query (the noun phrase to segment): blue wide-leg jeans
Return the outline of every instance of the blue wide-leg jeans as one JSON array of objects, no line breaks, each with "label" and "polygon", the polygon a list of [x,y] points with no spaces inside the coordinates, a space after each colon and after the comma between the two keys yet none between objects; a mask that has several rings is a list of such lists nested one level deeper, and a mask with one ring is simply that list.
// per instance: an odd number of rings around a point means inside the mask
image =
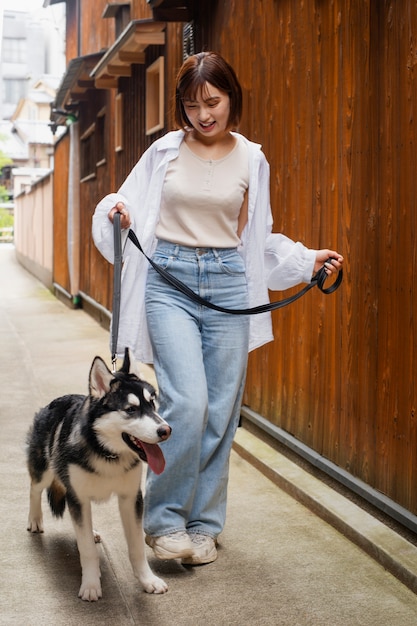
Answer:
[{"label": "blue wide-leg jeans", "polygon": [[[147,535],[158,536],[182,530],[209,535],[214,538],[222,531],[225,521],[230,449],[238,423],[246,373],[249,329],[249,316],[234,315],[217,312],[195,303],[162,279],[155,270],[149,268],[146,295],[147,322],[153,350],[155,371],[159,389],[160,413],[172,428],[172,436],[161,445],[167,463],[164,472],[157,476],[149,469],[145,494],[144,528]],[[181,280],[202,297],[226,308],[244,308],[248,307],[247,286],[244,263],[236,249],[191,248],[164,241],[159,241],[153,260]]]}]

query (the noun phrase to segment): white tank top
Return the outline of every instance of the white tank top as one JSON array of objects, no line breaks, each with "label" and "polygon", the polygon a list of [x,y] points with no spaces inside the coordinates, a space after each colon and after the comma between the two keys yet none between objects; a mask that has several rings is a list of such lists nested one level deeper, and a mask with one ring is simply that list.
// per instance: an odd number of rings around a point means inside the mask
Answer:
[{"label": "white tank top", "polygon": [[218,160],[206,160],[193,153],[184,140],[181,144],[178,157],[168,165],[162,195],[160,216],[155,235],[160,239],[192,247],[206,247],[223,248],[236,247],[241,243],[237,233],[238,219],[249,180],[248,152],[247,147],[241,139],[237,138],[236,145],[229,154]]}]

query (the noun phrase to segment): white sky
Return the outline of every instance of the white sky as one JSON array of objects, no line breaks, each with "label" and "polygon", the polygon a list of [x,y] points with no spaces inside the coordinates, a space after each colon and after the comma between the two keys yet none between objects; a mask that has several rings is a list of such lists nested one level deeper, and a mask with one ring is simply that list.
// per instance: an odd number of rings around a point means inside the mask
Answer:
[{"label": "white sky", "polygon": [[28,12],[35,10],[42,7],[44,0],[0,0],[0,8],[3,8],[9,10],[27,11]]},{"label": "white sky", "polygon": [[[3,36],[3,11],[8,10],[21,11],[29,13],[36,13],[37,17],[53,20],[56,26],[61,23],[64,16],[65,14],[65,4],[64,2],[52,5],[48,8],[43,8],[44,0],[0,0],[0,57],[1,55],[1,44]],[[65,27],[60,31],[62,40],[64,37]]]}]

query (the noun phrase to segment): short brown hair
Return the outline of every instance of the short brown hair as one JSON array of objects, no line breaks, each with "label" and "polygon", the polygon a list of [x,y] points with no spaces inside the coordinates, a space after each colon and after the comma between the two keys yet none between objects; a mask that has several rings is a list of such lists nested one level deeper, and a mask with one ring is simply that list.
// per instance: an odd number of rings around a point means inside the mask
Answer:
[{"label": "short brown hair", "polygon": [[228,94],[230,101],[230,113],[228,123],[228,128],[237,128],[240,122],[242,111],[242,90],[234,70],[220,55],[214,52],[201,52],[187,58],[178,72],[176,83],[175,106],[175,121],[180,128],[185,128],[191,125],[185,112],[183,104],[184,97],[195,99],[198,91],[207,83]]}]

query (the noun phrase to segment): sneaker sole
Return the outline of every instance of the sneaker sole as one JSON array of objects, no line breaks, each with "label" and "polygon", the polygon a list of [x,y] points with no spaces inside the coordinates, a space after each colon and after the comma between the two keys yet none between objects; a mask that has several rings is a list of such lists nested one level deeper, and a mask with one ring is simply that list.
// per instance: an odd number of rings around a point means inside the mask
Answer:
[{"label": "sneaker sole", "polygon": [[151,547],[154,553],[155,557],[161,560],[170,560],[188,558],[192,557],[193,551],[192,547],[188,548],[175,552],[170,551],[153,544],[153,540],[146,535],[145,541],[148,546]]},{"label": "sneaker sole", "polygon": [[214,562],[217,558],[218,555],[215,547],[209,554],[203,557],[199,557],[194,555],[190,557],[182,558],[181,562],[184,565],[191,565],[195,566],[208,564]]},{"label": "sneaker sole", "polygon": [[172,552],[162,549],[157,546],[152,546],[155,557],[161,560],[167,560],[182,559],[191,558],[193,553],[193,549],[186,549],[176,552]]}]

